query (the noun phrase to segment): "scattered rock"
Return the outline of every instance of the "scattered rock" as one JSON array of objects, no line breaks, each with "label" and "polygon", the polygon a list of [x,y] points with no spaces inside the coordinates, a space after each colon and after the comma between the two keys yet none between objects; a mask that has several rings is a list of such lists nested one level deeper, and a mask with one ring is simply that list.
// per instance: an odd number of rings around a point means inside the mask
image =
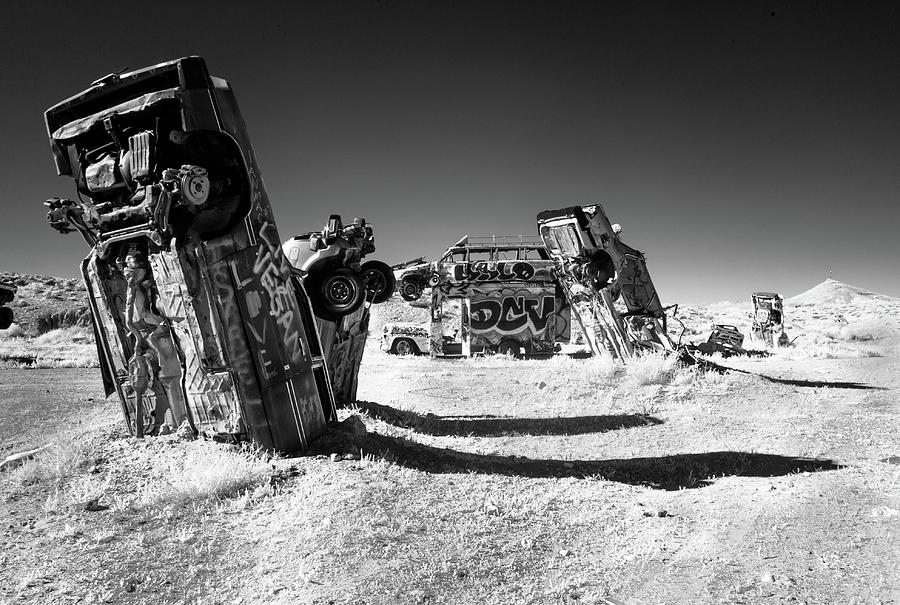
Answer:
[{"label": "scattered rock", "polygon": [[343,459],[341,454],[335,453],[331,453],[330,458],[331,462],[339,462]]},{"label": "scattered rock", "polygon": [[109,506],[100,504],[96,498],[86,500],[83,504],[82,510],[89,512],[96,512],[105,510],[109,509]]},{"label": "scattered rock", "polygon": [[774,577],[770,572],[766,571],[760,575],[760,581],[763,583],[770,583],[774,582]]},{"label": "scattered rock", "polygon": [[896,509],[891,508],[886,506],[880,506],[873,509],[871,513],[871,517],[892,517],[897,516],[900,512]]},{"label": "scattered rock", "polygon": [[539,385],[538,383],[538,388],[541,389],[543,389],[547,387],[547,383],[543,381],[540,381]]},{"label": "scattered rock", "polygon": [[175,433],[176,438],[181,441],[191,441],[197,438],[197,437],[193,429],[190,425],[189,421],[186,418],[179,427]]},{"label": "scattered rock", "polygon": [[662,509],[661,509],[657,512],[657,516],[661,518],[667,517],[671,517],[674,515],[669,514],[666,510]]}]

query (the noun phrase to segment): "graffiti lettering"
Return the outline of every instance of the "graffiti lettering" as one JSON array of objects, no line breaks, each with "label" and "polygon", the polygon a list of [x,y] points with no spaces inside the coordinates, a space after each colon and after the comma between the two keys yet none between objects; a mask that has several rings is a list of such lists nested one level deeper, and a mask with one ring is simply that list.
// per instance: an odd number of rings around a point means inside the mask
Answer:
[{"label": "graffiti lettering", "polygon": [[297,326],[298,322],[294,313],[295,303],[293,291],[289,288],[290,264],[283,253],[274,227],[267,222],[260,228],[259,235],[262,240],[253,269],[269,298],[271,309],[271,313],[281,330],[285,347],[293,361],[299,363],[302,359],[302,353]]},{"label": "graffiti lettering", "polygon": [[535,274],[535,267],[530,263],[518,261],[504,262],[493,262],[482,261],[478,262],[455,264],[452,269],[454,281],[529,281]]},{"label": "graffiti lettering", "polygon": [[470,320],[473,331],[483,331],[494,330],[509,334],[519,332],[526,328],[535,333],[543,331],[547,326],[547,322],[555,310],[555,298],[551,296],[536,297],[516,296],[510,296],[500,299],[490,298],[472,301],[470,305]]}]

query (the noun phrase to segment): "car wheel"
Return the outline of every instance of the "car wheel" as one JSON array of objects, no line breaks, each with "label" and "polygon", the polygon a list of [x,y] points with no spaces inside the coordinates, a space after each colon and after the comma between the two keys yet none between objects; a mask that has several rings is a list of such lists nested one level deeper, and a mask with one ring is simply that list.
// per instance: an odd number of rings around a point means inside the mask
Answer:
[{"label": "car wheel", "polygon": [[400,285],[399,291],[402,298],[406,301],[411,302],[419,299],[422,295],[424,289],[420,283],[414,280],[403,280]]},{"label": "car wheel", "polygon": [[13,320],[13,312],[10,308],[6,307],[0,307],[0,330],[5,330],[9,328],[12,324]]},{"label": "car wheel", "polygon": [[395,278],[390,266],[381,261],[373,260],[362,264],[360,272],[361,279],[365,286],[368,295],[374,304],[383,303],[391,297],[394,291],[396,284]]},{"label": "car wheel", "polygon": [[500,355],[504,355],[516,358],[521,357],[521,350],[520,345],[517,341],[509,340],[504,340],[500,342],[496,352]]},{"label": "car wheel", "polygon": [[409,355],[418,353],[420,351],[414,342],[408,338],[398,338],[391,344],[390,352],[397,355]]},{"label": "car wheel", "polygon": [[346,268],[341,268],[326,276],[321,281],[320,291],[325,312],[339,316],[347,315],[357,310],[363,303],[365,299],[365,287],[357,274]]}]

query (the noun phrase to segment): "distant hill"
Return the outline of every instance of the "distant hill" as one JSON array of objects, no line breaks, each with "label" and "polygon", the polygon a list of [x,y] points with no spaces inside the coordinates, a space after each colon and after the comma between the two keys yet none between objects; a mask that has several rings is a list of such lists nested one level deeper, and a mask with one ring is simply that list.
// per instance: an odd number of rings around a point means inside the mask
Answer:
[{"label": "distant hill", "polygon": [[832,279],[827,279],[807,291],[786,300],[787,302],[796,305],[849,304],[871,302],[900,302],[900,299],[876,293]]}]

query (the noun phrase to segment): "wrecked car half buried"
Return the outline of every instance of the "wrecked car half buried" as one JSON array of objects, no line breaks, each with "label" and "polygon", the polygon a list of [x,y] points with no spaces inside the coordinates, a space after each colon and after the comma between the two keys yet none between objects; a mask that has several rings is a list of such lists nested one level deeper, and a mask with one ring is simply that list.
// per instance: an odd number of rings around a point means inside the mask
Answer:
[{"label": "wrecked car half buried", "polygon": [[50,225],[62,232],[79,231],[92,249],[80,267],[86,283],[107,395],[117,391],[129,430],[138,437],[187,425],[202,434],[225,439],[254,439],[266,448],[288,452],[304,450],[334,415],[334,403],[307,296],[291,274],[245,127],[230,84],[209,74],[201,57],[187,57],[140,70],[103,77],[85,91],[48,109],[45,118],[58,173],[75,179],[79,201],[55,198],[48,200]]},{"label": "wrecked car half buried", "polygon": [[[667,316],[648,272],[643,254],[627,245],[620,238],[621,227],[611,224],[601,206],[597,204],[540,212],[537,217],[539,233],[551,258],[556,261],[555,274],[577,316],[594,355],[608,354],[616,358],[629,358],[638,350],[672,350],[676,347],[667,334]],[[625,309],[616,306],[619,300]]]}]

